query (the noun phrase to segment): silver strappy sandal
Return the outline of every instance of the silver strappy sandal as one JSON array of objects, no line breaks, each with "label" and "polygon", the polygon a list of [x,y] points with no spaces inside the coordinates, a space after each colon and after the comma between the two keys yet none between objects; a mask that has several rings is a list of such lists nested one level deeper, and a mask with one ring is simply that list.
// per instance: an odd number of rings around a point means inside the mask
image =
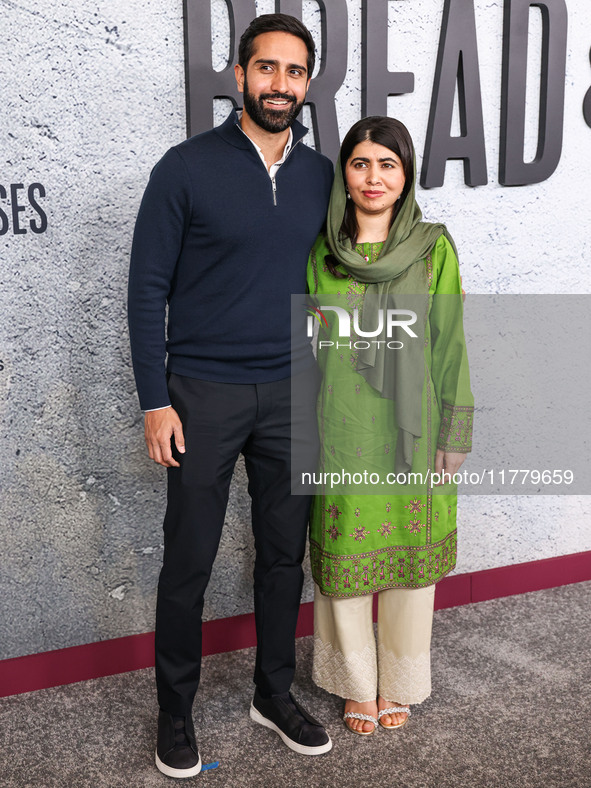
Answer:
[{"label": "silver strappy sandal", "polygon": [[[378,721],[381,726],[382,727],[387,730],[392,730],[401,728],[406,724],[411,713],[409,706],[399,706],[395,707],[384,709],[378,711]],[[407,714],[406,718],[400,723],[389,725],[383,723],[381,717],[394,714]]]},{"label": "silver strappy sandal", "polygon": [[[348,730],[356,734],[365,736],[373,734],[377,728],[378,723],[378,719],[370,715],[354,712],[345,712],[343,715],[343,721]],[[358,719],[371,722],[374,724],[374,728],[370,731],[357,730],[350,727],[351,726],[347,723],[347,719]]]}]

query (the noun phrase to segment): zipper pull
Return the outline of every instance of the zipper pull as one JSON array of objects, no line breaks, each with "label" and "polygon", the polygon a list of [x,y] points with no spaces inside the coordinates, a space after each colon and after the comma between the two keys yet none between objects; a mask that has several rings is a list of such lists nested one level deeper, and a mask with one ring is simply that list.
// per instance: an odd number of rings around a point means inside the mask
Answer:
[{"label": "zipper pull", "polygon": [[272,183],[273,199],[273,203],[275,207],[277,205],[276,192],[276,183],[275,178],[272,178]]}]

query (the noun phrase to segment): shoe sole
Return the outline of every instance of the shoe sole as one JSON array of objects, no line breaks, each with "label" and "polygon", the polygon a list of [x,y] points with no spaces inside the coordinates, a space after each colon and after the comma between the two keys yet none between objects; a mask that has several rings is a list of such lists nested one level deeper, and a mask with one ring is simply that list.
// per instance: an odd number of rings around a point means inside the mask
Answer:
[{"label": "shoe sole", "polygon": [[291,739],[274,723],[270,720],[264,717],[251,702],[250,711],[250,718],[259,724],[276,732],[282,740],[290,749],[299,754],[310,755],[320,755],[329,752],[332,748],[332,742],[329,737],[328,742],[322,745],[314,746],[301,745]]},{"label": "shoe sole", "polygon": [[185,769],[178,769],[170,767],[163,763],[160,759],[156,751],[155,758],[155,762],[157,767],[160,772],[169,777],[178,778],[188,778],[196,775],[200,773],[202,765],[201,757],[200,756],[196,766]]}]

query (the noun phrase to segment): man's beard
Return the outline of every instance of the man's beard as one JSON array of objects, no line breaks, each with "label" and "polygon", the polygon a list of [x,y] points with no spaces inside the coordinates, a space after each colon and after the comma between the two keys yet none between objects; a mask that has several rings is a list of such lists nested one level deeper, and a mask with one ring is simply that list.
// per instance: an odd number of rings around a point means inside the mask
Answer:
[{"label": "man's beard", "polygon": [[[293,95],[277,93],[262,94],[257,98],[249,92],[247,83],[245,79],[243,92],[244,102],[244,109],[250,118],[260,127],[267,132],[274,133],[282,132],[289,128],[301,110],[304,102],[298,103]],[[283,99],[291,102],[285,108],[274,110],[264,107],[264,99]]]}]

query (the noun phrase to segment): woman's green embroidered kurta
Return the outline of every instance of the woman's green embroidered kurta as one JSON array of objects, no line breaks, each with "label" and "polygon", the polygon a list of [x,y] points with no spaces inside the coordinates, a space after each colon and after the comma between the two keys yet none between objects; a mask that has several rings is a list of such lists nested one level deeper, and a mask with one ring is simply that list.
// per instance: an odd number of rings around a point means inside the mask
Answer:
[{"label": "woman's green embroidered kurta", "polygon": [[[430,480],[420,487],[390,486],[388,494],[332,495],[328,486],[314,498],[311,517],[311,558],[314,580],[324,594],[336,597],[358,596],[389,588],[417,588],[435,583],[456,566],[456,493],[454,485],[447,485],[434,495]],[[473,409],[460,308],[453,309],[445,298],[433,298],[438,294],[461,294],[458,262],[449,241],[442,235],[425,259],[429,301],[424,343],[425,373],[422,400],[422,436],[415,441],[412,472],[433,473],[436,448],[459,452],[470,451]],[[352,474],[385,467],[384,457],[395,453],[397,433],[394,402],[379,395],[356,370],[356,352],[339,348],[335,346],[317,354],[323,377],[318,403],[321,450],[321,472],[345,470]],[[319,238],[310,256],[308,271],[308,290],[322,305],[322,297],[331,294],[330,304],[361,309],[367,285],[351,278],[335,278],[323,263],[328,251],[324,238]],[[365,244],[355,247],[371,266],[379,254],[382,244]],[[327,310],[328,339],[337,339],[335,314]]]}]

